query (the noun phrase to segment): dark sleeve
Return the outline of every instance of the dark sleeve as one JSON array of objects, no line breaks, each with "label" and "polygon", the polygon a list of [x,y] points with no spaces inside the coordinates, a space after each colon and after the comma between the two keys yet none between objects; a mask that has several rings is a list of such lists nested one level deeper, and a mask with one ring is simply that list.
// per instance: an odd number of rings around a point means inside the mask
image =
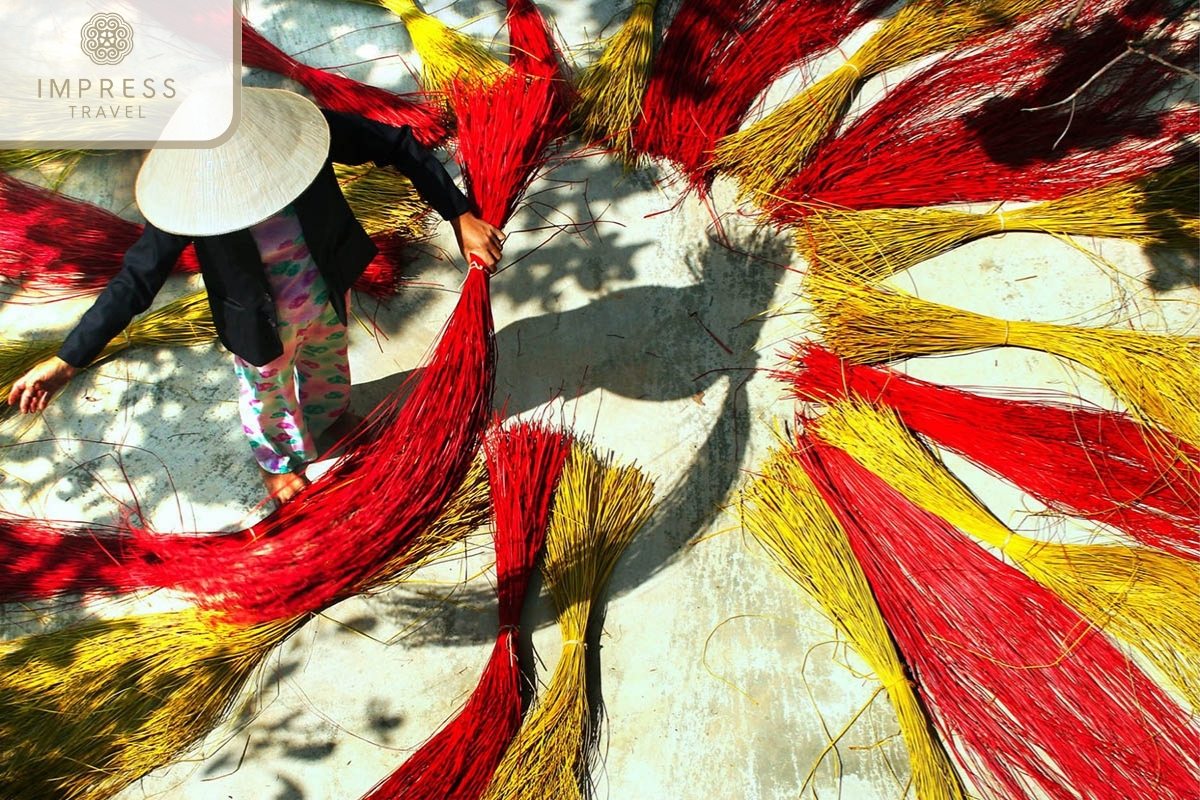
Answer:
[{"label": "dark sleeve", "polygon": [[330,160],[338,163],[356,165],[371,161],[378,165],[395,167],[411,181],[419,195],[445,220],[453,219],[470,210],[470,205],[465,195],[454,183],[450,175],[429,149],[416,140],[409,126],[396,127],[352,114],[327,110],[323,110],[330,127]]},{"label": "dark sleeve", "polygon": [[83,368],[97,357],[107,344],[125,329],[134,316],[147,310],[169,275],[182,251],[191,240],[185,237],[167,233],[147,224],[138,240],[126,251],[121,269],[105,288],[68,336],[57,355],[75,368]]}]

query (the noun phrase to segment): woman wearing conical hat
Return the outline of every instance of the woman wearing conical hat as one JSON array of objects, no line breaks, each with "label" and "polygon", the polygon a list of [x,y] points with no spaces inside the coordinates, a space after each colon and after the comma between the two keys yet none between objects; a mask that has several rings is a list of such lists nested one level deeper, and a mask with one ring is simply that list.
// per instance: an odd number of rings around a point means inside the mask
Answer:
[{"label": "woman wearing conical hat", "polygon": [[[194,244],[220,341],[234,354],[241,421],[269,493],[280,503],[291,499],[306,485],[305,466],[318,457],[313,438],[340,418],[348,406],[350,384],[347,354],[347,303],[349,289],[378,252],[352,212],[335,178],[331,163],[360,164],[370,161],[399,169],[441,218],[450,221],[465,259],[489,269],[500,259],[503,234],[477,217],[440,162],[403,127],[398,128],[356,116],[322,110],[300,95],[280,89],[242,88],[241,120],[231,138],[212,149],[152,149],[138,173],[135,198],[147,223],[141,236],[126,252],[122,267],[71,332],[56,355],[35,367],[13,385],[8,401],[25,413],[42,411],[56,392],[150,305],[187,244]],[[202,102],[184,102],[168,125],[187,126],[206,112]]]}]

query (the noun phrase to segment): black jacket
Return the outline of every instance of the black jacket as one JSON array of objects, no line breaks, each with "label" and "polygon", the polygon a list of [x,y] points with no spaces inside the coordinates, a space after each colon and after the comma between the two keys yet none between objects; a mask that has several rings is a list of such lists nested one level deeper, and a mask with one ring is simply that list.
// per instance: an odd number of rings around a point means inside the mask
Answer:
[{"label": "black jacket", "polygon": [[[265,269],[252,235],[247,229],[210,237],[188,237],[167,233],[147,223],[141,236],[125,253],[122,267],[68,336],[57,355],[76,368],[87,366],[136,315],[148,309],[187,244],[194,243],[217,332],[226,348],[252,364],[262,366],[282,354],[282,345],[276,330],[276,312]],[[310,252],[329,287],[329,298],[339,318],[346,323],[345,293],[377,254],[377,249],[352,212],[338,186],[331,163],[354,164],[369,162],[395,167],[408,177],[420,195],[444,219],[452,219],[469,210],[469,202],[434,156],[416,140],[407,126],[397,128],[350,114],[324,111],[331,133],[329,158],[314,180],[293,203]]]}]

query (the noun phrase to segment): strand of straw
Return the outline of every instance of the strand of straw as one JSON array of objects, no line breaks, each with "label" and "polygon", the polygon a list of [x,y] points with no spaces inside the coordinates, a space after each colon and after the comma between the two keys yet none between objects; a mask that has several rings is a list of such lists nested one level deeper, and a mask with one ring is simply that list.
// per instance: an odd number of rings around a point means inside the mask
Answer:
[{"label": "strand of straw", "polygon": [[953,764],[932,727],[874,597],[843,530],[815,489],[806,472],[790,453],[772,450],[761,470],[761,475],[743,492],[742,523],[768,551],[780,568],[816,602],[877,676],[895,709],[910,757],[912,780],[918,800],[958,800],[966,794]]}]

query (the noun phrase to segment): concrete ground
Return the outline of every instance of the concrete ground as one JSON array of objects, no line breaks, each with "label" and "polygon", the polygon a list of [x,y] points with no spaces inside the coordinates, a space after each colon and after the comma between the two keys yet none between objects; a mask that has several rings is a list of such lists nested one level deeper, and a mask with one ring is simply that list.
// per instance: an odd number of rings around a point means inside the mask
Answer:
[{"label": "concrete ground", "polygon": [[[797,293],[803,266],[786,237],[755,228],[723,183],[708,204],[680,193],[659,167],[626,171],[606,157],[572,158],[536,184],[509,228],[505,267],[491,283],[500,356],[495,404],[513,415],[551,414],[654,477],[659,509],[618,565],[605,598],[598,676],[605,710],[596,796],[637,800],[824,798],[878,800],[903,797],[908,764],[893,712],[854,655],[835,645],[835,630],[741,530],[729,506],[794,410],[766,372],[788,340],[812,335]],[[339,604],[314,620],[269,658],[247,695],[247,710],[214,733],[189,757],[129,787],[122,799],[340,800],[357,798],[386,775],[457,710],[476,683],[497,634],[487,535],[483,533],[401,587]],[[161,531],[230,529],[261,513],[262,487],[236,421],[234,380],[226,351],[213,347],[132,351],[81,375],[43,416],[0,422],[0,507],[49,518],[105,521],[136,504],[148,522]],[[1133,319],[1140,328],[1194,334],[1197,308],[1195,275],[1124,242],[1061,239],[1016,233],[977,242],[914,268],[895,282],[930,299],[1000,317],[1101,325]],[[446,225],[408,268],[417,283],[386,305],[359,298],[352,350],[356,411],[366,412],[422,361],[453,306],[463,274]],[[318,67],[347,64],[346,74],[391,88],[413,89],[411,44],[402,26],[383,10],[347,2],[254,1],[247,15],[273,41]],[[1066,390],[1112,408],[1116,403],[1093,376],[1040,352],[1005,349],[910,363],[910,373],[947,383]],[[87,163],[65,188],[133,218],[131,191],[135,157]],[[1006,523],[1027,531],[1061,534],[1063,523],[1036,516],[1037,504],[960,462],[951,463]],[[584,58],[583,45],[621,22],[627,2],[576,0],[552,5],[561,37]],[[0,307],[3,336],[61,336],[89,303],[85,300]],[[499,3],[462,0],[428,10],[484,39],[503,36]],[[527,609],[526,626],[547,680],[561,648],[549,599],[542,595]],[[60,624],[75,611],[10,606],[0,618],[6,636]],[[162,300],[198,287],[197,282],[173,279]],[[830,754],[829,740],[869,704]],[[136,604],[157,607],[173,600],[151,595]],[[271,75],[251,74],[248,82],[279,84]],[[772,98],[795,90],[786,80]]]}]

